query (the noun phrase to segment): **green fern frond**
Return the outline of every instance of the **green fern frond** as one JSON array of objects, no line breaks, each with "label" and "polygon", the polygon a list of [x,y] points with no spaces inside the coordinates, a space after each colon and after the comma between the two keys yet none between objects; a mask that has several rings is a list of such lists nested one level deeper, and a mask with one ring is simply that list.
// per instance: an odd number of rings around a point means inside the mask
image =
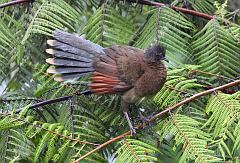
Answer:
[{"label": "green fern frond", "polygon": [[240,121],[237,122],[239,123],[237,123],[233,133],[234,137],[236,138],[232,149],[232,154],[235,155],[233,154],[237,155],[239,150],[240,150],[240,136],[239,138],[240,130]]},{"label": "green fern frond", "polygon": [[91,142],[102,141],[106,141],[106,137],[104,134],[104,133],[107,129],[105,126],[104,122],[98,116],[97,111],[103,111],[104,108],[102,107],[98,107],[91,111],[89,108],[93,108],[89,104],[88,106],[81,107],[83,106],[79,106],[75,109],[78,109],[73,112],[73,116],[74,132],[75,134],[80,135],[80,137],[86,140]]},{"label": "green fern frond", "polygon": [[213,12],[215,9],[214,5],[213,7],[214,1],[215,0],[211,0],[199,1],[189,0],[190,4],[191,2],[192,7],[194,10],[206,13],[213,13]]},{"label": "green fern frond", "polygon": [[122,145],[117,149],[116,153],[117,155],[115,162],[117,163],[121,163],[123,162],[128,163],[143,162],[141,163],[153,162],[157,161],[157,158],[155,157],[157,152],[160,152],[156,148],[139,140],[131,139],[124,139],[118,144]]},{"label": "green fern frond", "polygon": [[[0,135],[3,134],[1,137],[0,145],[0,157],[3,162],[7,161],[6,162],[14,160],[14,158],[20,158],[31,161],[32,155],[33,157],[33,152],[35,148],[34,144],[32,143],[30,139],[26,137],[23,130],[17,130],[11,129],[6,131],[6,134],[4,134],[0,129]],[[1,143],[4,139],[5,137],[5,141],[2,145]]]},{"label": "green fern frond", "polygon": [[76,11],[67,3],[63,0],[42,0],[42,2],[40,3],[34,3],[33,11],[32,12],[34,13],[33,18],[32,18],[27,30],[26,29],[25,35],[22,40],[22,44],[23,43],[29,38],[32,33],[47,35],[51,36],[54,29],[64,29],[64,27],[66,27],[74,31],[74,27],[71,22],[78,22],[79,15],[77,11]]},{"label": "green fern frond", "polygon": [[[70,143],[71,141],[70,140],[66,140],[61,147],[57,149],[55,148],[49,148],[48,153],[47,151],[45,159],[46,161],[51,159],[52,161],[57,162],[68,161],[67,157],[65,157],[65,153],[67,153],[70,148],[71,144]],[[52,142],[56,140],[52,139]],[[55,145],[54,143],[52,146]],[[69,160],[70,162],[70,159]]]},{"label": "green fern frond", "polygon": [[233,25],[233,26],[228,29],[228,30],[237,41],[240,45],[240,26],[236,24]]},{"label": "green fern frond", "polygon": [[107,47],[111,45],[122,45],[127,44],[132,36],[134,30],[134,26],[132,21],[129,18],[121,16],[115,9],[105,4],[102,7],[97,10],[96,11],[94,15],[90,18],[83,30],[83,31],[86,35],[86,39],[88,39],[104,47]]},{"label": "green fern frond", "polygon": [[[36,148],[36,151],[34,153],[34,162],[37,162],[41,153],[42,153],[45,148],[46,148],[48,143],[52,138],[55,135],[50,134],[52,133],[46,132],[48,133],[45,133],[41,139],[41,140]],[[55,130],[58,126],[58,124],[49,124],[51,125],[46,124],[42,127],[45,128],[46,128],[50,130],[50,131]],[[51,148],[51,146],[48,146],[49,147]],[[53,149],[49,149],[51,150]]]},{"label": "green fern frond", "polygon": [[16,40],[14,38],[14,34],[10,31],[8,27],[1,18],[0,23],[0,42],[1,40],[0,48],[1,46],[1,51],[5,50],[5,51],[9,52],[12,50],[9,50],[14,48],[14,43],[17,43],[15,42]]},{"label": "green fern frond", "polygon": [[205,71],[215,74],[217,74],[233,78],[240,76],[239,66],[240,54],[239,55],[240,48],[239,43],[238,45],[236,41],[228,31],[222,27],[216,19],[212,19],[214,20],[209,21],[203,29],[193,37],[197,38],[192,44],[195,60],[202,66],[202,70]]},{"label": "green fern frond", "polygon": [[165,7],[161,8],[158,14],[158,10],[154,10],[151,17],[149,19],[142,30],[138,33],[135,35],[139,35],[136,40],[134,46],[141,48],[147,48],[151,43],[155,42],[159,38],[161,44],[167,48],[167,57],[173,62],[179,64],[183,63],[187,61],[191,63],[191,60],[188,46],[189,46],[188,40],[192,37],[185,31],[187,31],[193,28],[193,24],[190,22],[180,14],[173,10],[169,8]]},{"label": "green fern frond", "polygon": [[[17,51],[20,53],[19,47],[20,49],[19,43],[17,38],[16,40],[16,34],[15,34],[9,29],[8,24],[10,20],[9,21],[9,17],[6,17],[7,20],[3,19],[0,19],[0,68],[1,66],[0,73],[0,83],[6,78],[4,77],[9,77],[11,71],[10,71],[13,66],[13,64],[10,68],[9,64],[15,61],[14,59],[18,56]],[[15,24],[12,24],[12,26],[15,26]]]},{"label": "green fern frond", "polygon": [[211,115],[209,119],[204,126],[208,126],[210,132],[212,129],[214,137],[218,137],[223,134],[226,134],[226,131],[234,122],[236,120],[240,117],[240,106],[239,101],[231,97],[231,95],[220,93],[216,93],[218,94],[214,95],[210,98],[206,107],[206,113],[209,114],[211,113]]},{"label": "green fern frond", "polygon": [[[167,136],[169,137],[169,134],[173,137],[176,142],[176,145],[184,145],[181,147],[185,150],[182,150],[182,155],[179,162],[185,162],[187,161],[194,160],[197,162],[217,162],[222,160],[215,156],[216,154],[213,150],[209,149],[208,148],[208,143],[212,141],[210,135],[199,128],[202,126],[202,123],[195,120],[190,117],[185,116],[185,115],[176,114],[171,117],[171,119],[167,122],[164,129],[160,127],[162,123],[166,123],[166,121],[159,124],[158,133],[159,133],[161,137],[165,137],[166,140]],[[163,129],[165,131],[160,131]]]},{"label": "green fern frond", "polygon": [[[210,131],[213,135],[214,139],[216,139],[216,143],[215,144],[224,159],[226,158],[226,154],[231,157],[232,157],[232,153],[235,151],[235,153],[238,145],[239,147],[239,141],[236,134],[238,133],[238,129],[237,129],[240,116],[240,105],[239,100],[235,99],[235,94],[231,95],[220,93],[216,93],[218,94],[214,95],[210,98],[208,103],[206,107],[206,113],[211,115],[203,127],[207,127],[209,133]],[[226,139],[230,138],[233,142],[235,142],[232,150],[233,152],[231,152],[231,150],[227,144]],[[235,130],[232,129],[235,128]]]},{"label": "green fern frond", "polygon": [[[236,121],[235,129],[234,127],[233,134],[235,138],[235,141],[232,148],[232,154],[236,156],[239,155],[240,149],[240,135],[239,137],[240,133],[240,123],[239,118],[237,123]],[[231,94],[231,98],[238,101],[238,107],[240,104],[240,92],[238,92],[236,93],[232,95]]]}]

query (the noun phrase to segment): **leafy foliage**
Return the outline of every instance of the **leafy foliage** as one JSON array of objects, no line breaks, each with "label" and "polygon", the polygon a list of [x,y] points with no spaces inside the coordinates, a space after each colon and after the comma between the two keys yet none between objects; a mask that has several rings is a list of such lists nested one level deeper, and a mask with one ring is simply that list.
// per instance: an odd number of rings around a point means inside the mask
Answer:
[{"label": "leafy foliage", "polygon": [[[179,161],[180,162],[185,162],[190,160],[194,160],[197,162],[218,162],[222,160],[220,159],[215,156],[214,155],[214,151],[212,150],[207,147],[208,142],[212,141],[209,134],[208,134],[200,129],[199,127],[203,125],[199,122],[195,120],[190,117],[186,117],[185,115],[175,114],[177,115],[172,116],[170,120],[169,119],[168,124],[159,124],[160,126],[162,125],[167,126],[161,131],[159,131],[159,134],[164,137],[166,133],[173,135],[175,135],[174,138],[176,142],[176,145],[182,145],[184,149],[184,151],[182,151],[182,155]],[[168,132],[165,131],[168,130]]]},{"label": "leafy foliage", "polygon": [[[50,38],[53,30],[60,29],[79,34],[92,41],[104,47],[116,44],[129,45],[144,49],[155,43],[159,43],[167,49],[167,57],[170,62],[166,63],[168,71],[168,76],[166,84],[154,97],[144,98],[133,108],[131,113],[135,124],[141,121],[137,114],[139,110],[145,115],[151,115],[160,111],[200,92],[239,79],[240,73],[240,40],[239,13],[234,12],[235,18],[228,16],[234,14],[229,12],[225,2],[220,2],[214,6],[214,0],[196,1],[190,0],[180,1],[172,0],[168,1],[170,5],[187,8],[206,13],[216,13],[221,17],[216,17],[208,22],[196,16],[183,14],[174,10],[169,6],[158,8],[133,4],[126,1],[111,1],[107,2],[94,0],[85,1],[47,0],[35,1],[32,6],[27,5],[11,7],[0,10],[0,132],[0,156],[1,162],[71,162],[81,157],[105,142],[110,140],[127,131],[128,127],[120,108],[119,98],[117,95],[111,96],[80,95],[80,92],[87,90],[88,77],[73,81],[62,83],[53,82],[53,77],[46,73],[48,66],[45,62],[47,56],[44,52],[46,48],[46,40]],[[154,123],[137,132],[136,137],[126,137],[107,146],[85,158],[82,162],[222,162],[238,162],[240,153],[240,123],[239,119],[240,105],[239,85],[232,88],[216,92],[183,105],[174,111],[170,112]],[[55,100],[59,102],[50,103]],[[35,106],[36,102],[39,106]]]},{"label": "leafy foliage", "polygon": [[23,42],[27,40],[31,33],[36,33],[48,35],[51,35],[53,29],[64,29],[64,27],[70,28],[70,29],[74,30],[73,24],[72,26],[70,22],[73,22],[78,21],[79,14],[72,8],[69,4],[62,0],[58,1],[56,0],[50,1],[44,0],[39,4],[35,3],[33,4],[38,6],[37,7],[33,7],[32,14],[33,12],[33,17],[30,22],[22,41],[24,41]]},{"label": "leafy foliage", "polygon": [[118,155],[118,156],[115,161],[116,163],[125,162],[129,163],[132,162],[152,162],[157,161],[157,158],[153,156],[159,150],[145,143],[138,140],[130,139],[125,139],[119,143],[123,145],[118,149],[117,153]]},{"label": "leafy foliage", "polygon": [[213,0],[199,1],[190,0],[182,1],[178,1],[176,0],[172,2],[172,5],[176,5],[188,7],[192,7],[194,10],[199,11],[205,13],[212,13],[214,11],[215,7],[213,6],[214,2]]},{"label": "leafy foliage", "polygon": [[239,50],[239,45],[233,37],[222,27],[220,25],[216,19],[212,19],[214,20],[209,21],[206,25],[200,32],[195,35],[195,39],[197,36],[198,38],[195,42],[194,40],[192,47],[195,52],[194,57],[195,55],[195,60],[202,66],[204,71],[210,72],[215,74],[219,74],[232,78],[239,76],[240,74],[238,64],[239,66],[238,60],[240,59]]},{"label": "leafy foliage", "polygon": [[83,33],[86,33],[86,39],[92,40],[94,42],[103,46],[103,47],[107,47],[113,44],[126,44],[130,41],[127,39],[130,39],[133,34],[134,28],[133,24],[130,18],[121,16],[114,8],[104,5],[98,9],[93,16],[89,19],[87,24],[86,25],[83,29]]},{"label": "leafy foliage", "polygon": [[155,9],[148,20],[144,25],[143,29],[139,32],[139,36],[137,36],[136,43],[135,41],[134,46],[141,48],[147,48],[150,44],[159,40],[162,45],[166,47],[167,47],[167,55],[170,60],[176,64],[180,64],[189,61],[189,59],[191,64],[191,61],[188,47],[189,45],[189,40],[191,37],[187,32],[188,30],[193,28],[193,24],[186,19],[180,14],[173,10],[166,7],[162,7],[164,8],[160,8],[157,10]]}]

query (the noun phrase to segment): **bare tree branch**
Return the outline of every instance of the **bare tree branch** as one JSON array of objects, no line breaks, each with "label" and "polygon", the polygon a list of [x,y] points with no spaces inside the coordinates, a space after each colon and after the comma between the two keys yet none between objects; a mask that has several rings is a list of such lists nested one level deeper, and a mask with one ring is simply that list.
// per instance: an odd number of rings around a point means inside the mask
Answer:
[{"label": "bare tree branch", "polygon": [[[65,101],[71,98],[75,95],[80,95],[78,96],[85,95],[90,95],[91,93],[91,91],[87,91],[89,90],[81,92],[80,93],[76,93],[73,95],[65,96],[54,99],[42,101],[34,104],[29,107],[29,109],[31,109],[40,107],[51,104],[63,101]],[[19,109],[15,112],[18,113],[23,109]]]},{"label": "bare tree branch", "polygon": [[[226,89],[226,88],[238,85],[240,85],[240,80],[236,80],[233,82],[231,82],[227,84],[214,88],[198,93],[176,104],[171,106],[160,112],[156,114],[150,119],[148,123],[151,122],[155,121],[156,119],[161,117],[163,115],[167,113],[169,113],[173,110],[177,108],[194,100],[202,96],[204,96],[214,92],[218,90]],[[106,142],[100,145],[91,151],[87,153],[78,159],[72,162],[75,163],[76,163],[80,161],[101,149],[106,146],[116,141],[121,139],[126,136],[131,134],[129,130],[128,132],[124,133],[121,135],[119,135],[119,136],[109,140]],[[142,129],[143,127],[143,125],[141,124],[136,127],[138,129]]]},{"label": "bare tree branch", "polygon": [[[210,20],[214,18],[214,16],[203,13],[197,11],[184,8],[172,6],[169,8],[175,9],[173,10],[179,11],[183,13],[192,15],[204,18],[205,19]],[[159,7],[166,6],[166,4],[157,2],[155,2],[147,0],[128,0],[129,2],[142,4],[145,5],[154,6]]]},{"label": "bare tree branch", "polygon": [[29,3],[33,1],[31,0],[15,0],[13,1],[8,2],[1,4],[0,5],[0,9],[6,7],[18,4],[27,3]]}]

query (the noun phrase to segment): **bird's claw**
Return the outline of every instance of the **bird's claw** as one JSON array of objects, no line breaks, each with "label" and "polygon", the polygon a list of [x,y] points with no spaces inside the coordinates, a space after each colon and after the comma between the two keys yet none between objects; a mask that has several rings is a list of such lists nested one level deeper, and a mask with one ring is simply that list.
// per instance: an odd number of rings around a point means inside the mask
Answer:
[{"label": "bird's claw", "polygon": [[140,110],[139,112],[139,117],[142,123],[142,128],[145,128],[146,124],[150,124],[150,120],[152,116],[153,115],[151,115],[147,117],[142,114]]},{"label": "bird's claw", "polygon": [[137,134],[136,129],[138,128],[130,127],[130,130],[131,136],[135,136]]}]

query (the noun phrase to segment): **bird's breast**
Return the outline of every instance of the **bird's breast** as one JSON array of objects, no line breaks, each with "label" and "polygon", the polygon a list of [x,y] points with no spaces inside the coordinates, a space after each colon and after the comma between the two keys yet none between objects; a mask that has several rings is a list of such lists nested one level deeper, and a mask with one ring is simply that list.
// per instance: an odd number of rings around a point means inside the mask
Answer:
[{"label": "bird's breast", "polygon": [[138,95],[143,97],[144,96],[148,96],[156,94],[163,86],[165,84],[167,75],[166,69],[163,63],[157,64],[151,63],[153,64],[146,64],[144,68],[145,69],[144,73],[139,80],[140,81],[137,81],[134,87],[135,88]]}]

